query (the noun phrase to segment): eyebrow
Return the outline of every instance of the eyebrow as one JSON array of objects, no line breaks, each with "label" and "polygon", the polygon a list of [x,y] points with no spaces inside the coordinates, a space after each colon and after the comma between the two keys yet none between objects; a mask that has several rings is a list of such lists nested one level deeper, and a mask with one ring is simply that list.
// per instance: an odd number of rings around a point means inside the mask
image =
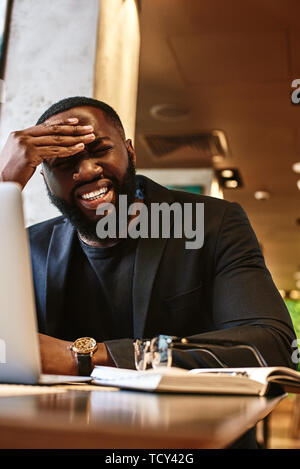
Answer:
[{"label": "eyebrow", "polygon": [[103,136],[105,137],[97,137],[95,140],[85,146],[89,149],[92,149],[98,145],[105,142],[102,142],[106,139],[110,140],[111,139],[107,136]]}]

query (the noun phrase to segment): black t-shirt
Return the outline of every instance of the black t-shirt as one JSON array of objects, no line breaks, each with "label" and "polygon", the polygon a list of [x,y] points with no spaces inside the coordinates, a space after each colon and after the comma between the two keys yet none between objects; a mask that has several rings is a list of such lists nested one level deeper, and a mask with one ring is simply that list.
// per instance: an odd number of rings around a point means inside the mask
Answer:
[{"label": "black t-shirt", "polygon": [[127,238],[110,247],[100,248],[90,247],[80,240],[76,239],[68,271],[64,302],[64,311],[61,320],[60,335],[62,339],[72,341],[79,337],[86,336],[94,337],[99,343],[107,340],[133,337],[132,283],[137,240]]}]

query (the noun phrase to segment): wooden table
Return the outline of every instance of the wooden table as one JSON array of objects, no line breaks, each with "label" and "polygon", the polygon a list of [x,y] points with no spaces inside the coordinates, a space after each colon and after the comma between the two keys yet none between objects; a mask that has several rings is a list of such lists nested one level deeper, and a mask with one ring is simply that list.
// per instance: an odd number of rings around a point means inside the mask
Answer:
[{"label": "wooden table", "polygon": [[283,397],[269,398],[246,396],[225,396],[170,394],[156,394],[121,390],[91,390],[90,386],[85,390],[79,386],[59,393],[5,397],[0,397],[0,448],[45,448],[120,448],[151,449],[168,448],[223,448],[231,444],[246,431],[271,412],[276,405]]}]

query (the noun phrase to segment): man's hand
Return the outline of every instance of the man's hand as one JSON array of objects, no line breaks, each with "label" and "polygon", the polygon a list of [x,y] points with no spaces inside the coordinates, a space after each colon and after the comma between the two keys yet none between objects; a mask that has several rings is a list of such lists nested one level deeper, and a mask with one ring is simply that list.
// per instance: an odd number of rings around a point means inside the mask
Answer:
[{"label": "man's hand", "polygon": [[24,188],[27,183],[34,173],[37,166],[47,159],[71,156],[83,150],[86,144],[91,143],[95,138],[92,126],[79,126],[77,118],[68,118],[68,119],[55,121],[50,124],[45,123],[20,131],[12,132],[9,136],[7,141],[0,155],[0,181],[6,181],[17,182]]},{"label": "man's hand", "polygon": [[[43,334],[39,334],[40,356],[41,356],[42,372],[48,374],[73,375],[78,375],[78,366],[77,359],[70,349],[71,342],[66,341],[51,337]],[[101,343],[98,343],[98,349],[92,358],[92,365],[115,366],[106,348],[105,344]]]}]

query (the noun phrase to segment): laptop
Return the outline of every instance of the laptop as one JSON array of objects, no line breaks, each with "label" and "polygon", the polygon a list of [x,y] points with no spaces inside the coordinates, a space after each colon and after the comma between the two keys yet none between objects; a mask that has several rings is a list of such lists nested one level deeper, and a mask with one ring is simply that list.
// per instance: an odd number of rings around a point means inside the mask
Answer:
[{"label": "laptop", "polygon": [[18,184],[10,182],[1,182],[0,187],[0,383],[33,384],[59,384],[71,382],[89,382],[89,377],[50,375],[41,374],[41,367],[36,313],[29,244],[24,222],[23,203],[21,189]]}]

